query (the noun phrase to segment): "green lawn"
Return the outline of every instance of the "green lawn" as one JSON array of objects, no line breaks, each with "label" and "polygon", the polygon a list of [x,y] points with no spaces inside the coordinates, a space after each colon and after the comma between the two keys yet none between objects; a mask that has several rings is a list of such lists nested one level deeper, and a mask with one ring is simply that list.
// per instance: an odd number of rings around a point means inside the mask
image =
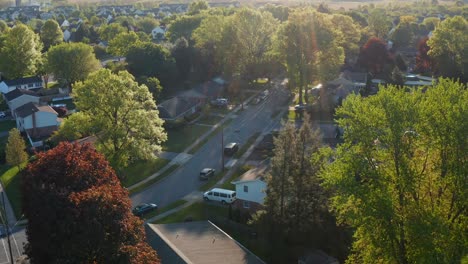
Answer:
[{"label": "green lawn", "polygon": [[183,127],[167,129],[168,139],[163,145],[164,151],[173,152],[179,153],[183,151],[202,135],[210,129],[210,127],[197,125],[188,125]]},{"label": "green lawn", "polygon": [[150,213],[144,216],[144,219],[149,219],[157,215],[161,214],[178,207],[187,203],[187,201],[182,199],[180,200],[178,200],[164,207]]},{"label": "green lawn", "polygon": [[[6,190],[6,193],[10,202],[12,206],[16,217],[19,218],[21,215],[21,203],[20,182],[20,178],[18,173],[19,171],[17,166],[12,167],[7,165],[2,165],[0,168],[0,179],[3,185]],[[26,162],[20,166],[23,168],[26,166]]]},{"label": "green lawn", "polygon": [[0,124],[0,131],[9,131],[13,128],[16,128],[16,121],[12,120],[7,120],[5,121],[1,121]]},{"label": "green lawn", "polygon": [[256,133],[249,137],[249,138],[245,144],[243,144],[241,148],[235,153],[234,157],[236,158],[240,158],[247,150],[255,141],[260,134],[260,132],[256,132]]},{"label": "green lawn", "polygon": [[214,125],[221,121],[223,118],[224,117],[209,115],[205,115],[198,120],[197,119],[197,123],[202,124],[210,125]]},{"label": "green lawn", "polygon": [[145,179],[158,171],[170,162],[170,160],[160,158],[147,161],[139,161],[135,162],[123,170],[124,179],[122,182],[123,186],[128,187],[133,185]]},{"label": "green lawn", "polygon": [[219,126],[212,132],[203,140],[201,141],[194,147],[191,150],[187,151],[191,154],[194,154],[204,145],[215,135],[221,131],[224,128],[228,126],[229,126],[232,121],[232,119],[230,119],[226,121],[220,126]]},{"label": "green lawn", "polygon": [[130,194],[132,194],[140,192],[147,188],[153,184],[168,176],[180,166],[176,164],[173,165],[171,165],[165,172],[161,174],[157,177],[153,179],[152,179],[145,183],[131,190],[130,189]]},{"label": "green lawn", "polygon": [[210,204],[203,202],[199,202],[191,205],[179,211],[174,213],[154,222],[156,224],[160,224],[177,223],[184,222],[188,217],[193,221],[197,221],[208,220],[209,217],[213,215],[228,217],[228,207]]},{"label": "green lawn", "polygon": [[249,170],[253,168],[252,167],[247,165],[244,165],[236,170],[219,188],[231,190],[235,190],[235,185],[231,183],[233,181],[240,177],[242,175]]}]

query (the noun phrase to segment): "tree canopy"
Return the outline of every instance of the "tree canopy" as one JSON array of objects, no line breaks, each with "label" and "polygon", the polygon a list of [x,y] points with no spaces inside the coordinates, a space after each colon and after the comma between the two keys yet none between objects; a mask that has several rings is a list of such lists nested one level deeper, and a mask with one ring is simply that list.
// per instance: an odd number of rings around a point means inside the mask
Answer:
[{"label": "tree canopy", "polygon": [[41,29],[40,34],[41,39],[44,44],[44,46],[45,50],[48,50],[51,46],[59,44],[64,41],[63,40],[63,33],[58,24],[55,20],[49,19],[44,24]]},{"label": "tree canopy", "polygon": [[97,149],[103,153],[115,168],[119,169],[128,165],[130,159],[149,159],[161,150],[161,145],[167,137],[162,126],[163,121],[159,118],[155,103],[146,85],[138,85],[133,76],[124,70],[114,75],[110,70],[101,69],[88,77],[85,81],[76,83],[74,87],[74,96],[77,108],[88,118],[89,123],[85,124],[97,138]]},{"label": "tree canopy", "polygon": [[24,24],[19,24],[5,33],[3,43],[0,49],[0,71],[8,78],[12,79],[35,74],[41,59],[42,44],[39,39],[39,36],[36,34]]},{"label": "tree canopy", "polygon": [[74,83],[85,79],[90,73],[95,71],[100,68],[100,63],[96,58],[92,47],[83,43],[62,43],[62,44],[54,46],[46,53],[46,68],[48,73],[53,73],[56,79],[57,79],[69,87]]},{"label": "tree canopy", "polygon": [[25,250],[32,263],[159,263],[156,253],[145,241],[143,222],[131,213],[131,202],[128,196],[128,191],[122,187],[114,171],[104,157],[100,154],[89,144],[82,145],[78,144],[62,143],[53,149],[46,152],[38,153],[35,161],[28,165],[27,169],[22,178],[22,192],[23,210],[28,222],[26,230],[28,241]]},{"label": "tree canopy", "polygon": [[355,229],[352,253],[347,260],[352,263],[459,263],[466,252],[468,219],[466,212],[468,197],[468,160],[466,155],[468,143],[466,132],[468,128],[468,93],[465,85],[446,79],[440,79],[437,85],[428,88],[426,92],[414,89],[408,92],[404,89],[392,86],[382,88],[377,95],[365,98],[353,95],[348,97],[337,111],[339,125],[344,128],[344,143],[338,147],[333,162],[322,175],[326,187],[333,191],[331,202],[332,207],[339,220]]},{"label": "tree canopy", "polygon": [[108,52],[116,56],[125,57],[130,49],[133,45],[138,45],[140,41],[139,37],[135,32],[131,31],[132,32],[126,32],[120,33],[111,40],[109,41]]},{"label": "tree canopy", "polygon": [[28,157],[26,150],[26,146],[25,142],[20,133],[18,129],[14,128],[10,130],[8,140],[5,149],[5,155],[7,164],[13,166],[17,166],[19,169],[21,164],[27,161]]}]

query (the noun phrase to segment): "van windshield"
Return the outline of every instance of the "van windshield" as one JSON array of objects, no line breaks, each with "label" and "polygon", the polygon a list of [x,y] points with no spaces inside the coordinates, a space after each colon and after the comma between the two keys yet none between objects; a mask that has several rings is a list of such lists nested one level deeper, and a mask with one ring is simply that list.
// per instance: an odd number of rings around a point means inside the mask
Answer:
[{"label": "van windshield", "polygon": [[231,194],[232,197],[236,197],[236,193],[235,192]]}]

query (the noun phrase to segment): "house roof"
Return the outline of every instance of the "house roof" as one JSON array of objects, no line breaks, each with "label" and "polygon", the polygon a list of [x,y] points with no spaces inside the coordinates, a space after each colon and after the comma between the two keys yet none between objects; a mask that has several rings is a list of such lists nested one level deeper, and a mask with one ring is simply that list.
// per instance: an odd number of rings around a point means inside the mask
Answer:
[{"label": "house roof", "polygon": [[179,97],[190,98],[206,98],[206,96],[196,90],[192,89],[188,90],[183,92],[179,94]]},{"label": "house roof", "polygon": [[25,89],[15,89],[9,92],[4,95],[6,100],[9,101],[13,100],[23,95],[27,95],[34,96],[38,97],[38,96],[35,91],[33,91]]},{"label": "house roof", "polygon": [[253,181],[258,179],[262,179],[265,174],[266,170],[267,170],[267,166],[261,166],[250,170],[246,172],[237,180],[232,182],[232,184],[236,184],[249,181]]},{"label": "house roof", "polygon": [[159,104],[158,107],[159,113],[161,118],[171,119],[172,118],[176,118],[198,104],[197,102],[192,102],[181,97],[174,97]]},{"label": "house roof", "polygon": [[247,263],[251,264],[264,263],[263,261],[209,221],[198,221],[196,222],[189,222],[170,224],[158,224],[160,225],[148,224],[146,227],[148,243],[157,251],[162,263],[177,263],[210,264],[226,263],[235,264]]},{"label": "house roof", "polygon": [[33,76],[31,77],[27,77],[11,80],[7,80],[3,81],[9,86],[23,85],[25,84],[36,83],[41,82],[42,84],[42,79],[38,76]]},{"label": "house roof", "polygon": [[43,112],[49,112],[58,115],[56,111],[54,110],[49,106],[38,106],[35,104],[31,102],[29,102],[24,105],[19,107],[15,110],[17,116],[23,118],[28,116],[32,114],[40,111]]}]

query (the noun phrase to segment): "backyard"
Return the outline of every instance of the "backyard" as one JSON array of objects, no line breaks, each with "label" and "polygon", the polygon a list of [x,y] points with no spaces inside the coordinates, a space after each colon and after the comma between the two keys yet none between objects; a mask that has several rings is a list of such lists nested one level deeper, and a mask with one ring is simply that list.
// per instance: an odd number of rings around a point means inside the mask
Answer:
[{"label": "backyard", "polygon": [[188,125],[178,128],[171,128],[166,130],[168,135],[168,139],[163,145],[163,150],[169,152],[174,152],[178,153],[182,152],[194,142],[212,127],[207,126],[197,125]]}]

